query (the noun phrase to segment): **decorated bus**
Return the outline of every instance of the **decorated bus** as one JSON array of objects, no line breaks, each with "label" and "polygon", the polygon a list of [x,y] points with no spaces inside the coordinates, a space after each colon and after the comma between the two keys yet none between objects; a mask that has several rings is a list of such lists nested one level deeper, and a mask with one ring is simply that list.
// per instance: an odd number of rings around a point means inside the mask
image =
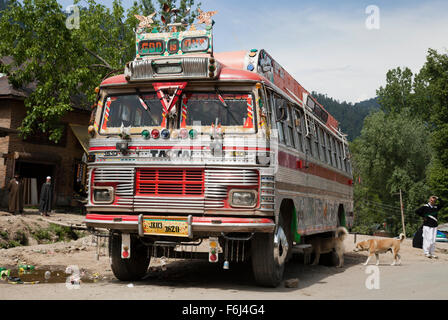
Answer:
[{"label": "decorated bus", "polygon": [[201,12],[197,23],[180,32],[175,24],[164,28],[153,27],[151,17],[143,17],[136,31],[136,58],[125,65],[124,73],[105,79],[99,87],[97,104],[89,128],[90,140],[88,160],[88,195],[86,223],[89,228],[105,228],[109,230],[109,248],[113,273],[119,280],[138,280],[146,274],[151,258],[206,258],[212,263],[222,263],[225,270],[237,262],[250,261],[257,284],[276,287],[282,280],[284,268],[294,249],[304,245],[310,236],[332,236],[339,225],[350,227],[353,222],[353,184],[348,143],[337,122],[310,94],[263,49],[236,52],[214,53],[212,12]]}]

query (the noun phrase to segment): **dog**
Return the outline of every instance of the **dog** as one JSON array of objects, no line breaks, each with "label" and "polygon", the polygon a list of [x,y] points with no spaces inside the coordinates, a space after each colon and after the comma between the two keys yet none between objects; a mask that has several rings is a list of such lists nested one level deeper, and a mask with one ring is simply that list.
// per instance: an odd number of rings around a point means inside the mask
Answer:
[{"label": "dog", "polygon": [[308,240],[307,242],[312,245],[315,256],[314,260],[312,265],[316,265],[319,263],[320,255],[323,254],[332,252],[334,250],[338,256],[339,260],[338,268],[343,267],[344,261],[344,249],[343,242],[349,233],[345,227],[339,227],[336,231],[336,237],[327,238],[315,237]]},{"label": "dog", "polygon": [[354,252],[363,251],[368,251],[369,255],[366,262],[362,265],[367,265],[373,255],[377,256],[376,257],[376,265],[379,265],[379,253],[385,253],[391,251],[393,255],[394,259],[393,263],[390,265],[395,265],[397,261],[401,265],[401,258],[399,254],[400,246],[401,242],[405,239],[405,234],[401,233],[398,239],[389,238],[387,239],[373,239],[362,241],[357,243]]}]

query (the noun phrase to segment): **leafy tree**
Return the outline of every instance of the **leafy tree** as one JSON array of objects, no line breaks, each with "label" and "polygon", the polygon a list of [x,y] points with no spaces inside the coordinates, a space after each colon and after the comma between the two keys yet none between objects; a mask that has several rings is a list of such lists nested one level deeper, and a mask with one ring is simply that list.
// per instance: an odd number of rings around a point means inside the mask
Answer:
[{"label": "leafy tree", "polygon": [[[160,13],[160,20],[156,16],[154,19],[155,23],[160,26],[164,24],[161,22],[162,15],[167,23],[177,23],[184,22],[188,24],[192,24],[197,16],[198,16],[198,12],[197,8],[201,6],[201,2],[197,4],[196,9],[193,8],[194,0],[156,0],[156,5],[154,5],[152,0],[141,0],[141,5],[142,11],[144,15],[149,15],[156,11]],[[179,10],[176,16],[164,11],[165,6],[172,9],[176,8]],[[186,28],[180,27],[179,30],[183,30]]]},{"label": "leafy tree", "polygon": [[354,159],[355,177],[361,177],[361,185],[355,185],[355,201],[364,204],[374,203],[378,205],[367,208],[357,213],[359,219],[367,221],[375,221],[379,223],[386,221],[393,226],[391,230],[397,234],[401,226],[401,218],[399,210],[398,198],[395,194],[401,189],[404,191],[403,198],[407,215],[406,221],[416,222],[416,218],[413,211],[421,202],[426,200],[429,194],[429,190],[426,180],[426,169],[431,159],[429,141],[429,134],[422,120],[409,118],[400,114],[387,115],[382,110],[368,116],[365,120],[361,135],[350,145]]},{"label": "leafy tree", "polygon": [[[426,112],[424,114],[428,122],[428,128],[432,131],[431,140],[431,145],[433,148],[434,158],[429,170],[429,180],[433,191],[448,200],[448,54],[440,54],[435,50],[429,49],[426,62],[420,72],[419,77],[421,78],[423,95],[427,101],[425,105]],[[448,210],[445,208],[443,216],[448,219]]]},{"label": "leafy tree", "polygon": [[[135,35],[133,29],[139,24],[134,14],[141,14],[144,8],[150,10],[149,2],[145,0],[146,6],[136,3],[126,11],[119,0],[114,0],[111,10],[94,0],[87,0],[87,7],[80,9],[79,29],[69,30],[66,26],[67,15],[56,0],[11,0],[8,7],[0,18],[0,56],[8,56],[13,58],[13,63],[8,65],[0,65],[0,73],[6,73],[14,86],[20,87],[33,83],[35,90],[25,101],[27,114],[21,125],[21,133],[25,138],[37,131],[48,132],[50,140],[57,142],[61,138],[62,130],[59,124],[60,120],[73,106],[73,97],[83,97],[83,104],[93,104],[95,96],[94,89],[107,74],[116,69],[122,69],[125,63],[135,57]],[[178,19],[183,18],[187,7],[193,5],[194,0],[180,0]],[[190,23],[195,16],[195,11],[186,15]],[[175,1],[166,1],[171,5]],[[163,1],[159,1],[160,7]]]},{"label": "leafy tree", "polygon": [[380,87],[377,91],[378,101],[383,111],[387,113],[399,113],[403,111],[408,112],[413,106],[413,72],[407,67],[402,70],[400,67],[387,71],[386,79],[387,83],[385,87]]},{"label": "leafy tree", "polygon": [[0,56],[9,56],[13,58],[13,63],[8,65],[2,65],[0,71],[7,74],[11,83],[16,87],[20,87],[30,83],[35,83],[36,88],[26,100],[27,115],[23,121],[21,129],[25,137],[37,129],[43,132],[50,132],[50,139],[56,141],[61,138],[62,129],[58,127],[60,118],[71,109],[71,97],[76,93],[79,83],[83,83],[88,76],[88,70],[82,67],[84,53],[81,46],[72,36],[70,32],[65,26],[65,16],[56,0],[24,0],[22,5],[19,1],[12,0],[8,9],[3,11],[3,15],[0,19],[0,33],[2,37],[0,44]]}]

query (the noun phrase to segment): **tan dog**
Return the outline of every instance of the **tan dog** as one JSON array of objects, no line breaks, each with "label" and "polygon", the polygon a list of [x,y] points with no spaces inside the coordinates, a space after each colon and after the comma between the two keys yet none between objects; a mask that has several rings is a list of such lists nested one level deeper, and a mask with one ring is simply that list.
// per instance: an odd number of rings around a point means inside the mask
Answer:
[{"label": "tan dog", "polygon": [[327,238],[322,238],[316,237],[310,239],[306,242],[312,245],[315,254],[315,258],[312,265],[316,265],[319,263],[320,255],[323,254],[332,252],[334,249],[337,254],[339,259],[339,263],[337,267],[342,267],[344,262],[343,253],[344,255],[344,249],[343,242],[348,234],[347,228],[343,227],[339,227],[336,232],[337,237]]},{"label": "tan dog", "polygon": [[400,243],[404,240],[405,236],[404,233],[400,234],[399,239],[394,239],[390,238],[384,239],[373,239],[362,241],[357,243],[354,252],[363,251],[368,251],[369,255],[364,265],[367,265],[372,256],[375,255],[376,257],[376,265],[379,265],[379,253],[385,253],[389,251],[393,252],[394,262],[390,265],[395,265],[397,261],[401,265],[401,258],[398,253],[400,249]]}]

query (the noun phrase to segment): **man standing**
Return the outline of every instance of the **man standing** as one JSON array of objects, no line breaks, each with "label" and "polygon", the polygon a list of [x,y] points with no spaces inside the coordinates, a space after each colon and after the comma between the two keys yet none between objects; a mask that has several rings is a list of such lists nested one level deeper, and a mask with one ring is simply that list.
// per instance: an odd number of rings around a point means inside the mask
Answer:
[{"label": "man standing", "polygon": [[46,179],[46,182],[42,185],[40,197],[40,207],[39,209],[41,213],[41,215],[45,216],[49,216],[49,212],[51,211],[53,196],[53,192],[51,182],[51,178],[49,175]]},{"label": "man standing", "polygon": [[18,174],[15,174],[14,178],[10,181],[7,188],[9,193],[9,212],[13,214],[18,213],[23,213],[23,183],[22,183]]},{"label": "man standing", "polygon": [[[426,257],[431,258],[436,258],[438,257],[434,254],[435,250],[435,246],[437,231],[438,222],[437,218],[438,212],[444,205],[444,201],[436,196],[431,196],[428,203],[416,210],[416,214],[424,218],[423,225],[423,250]],[[437,200],[439,200],[439,204],[435,205]]]}]

